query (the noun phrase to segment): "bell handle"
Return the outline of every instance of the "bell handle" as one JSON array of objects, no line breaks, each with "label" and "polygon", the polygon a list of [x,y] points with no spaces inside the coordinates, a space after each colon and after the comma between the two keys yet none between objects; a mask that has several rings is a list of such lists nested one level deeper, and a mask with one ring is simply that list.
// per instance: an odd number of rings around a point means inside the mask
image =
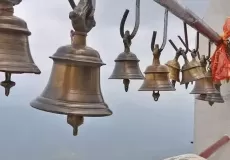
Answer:
[{"label": "bell handle", "polygon": [[[130,40],[134,38],[139,28],[140,22],[140,0],[136,0],[136,11],[135,24],[134,28],[132,32],[129,37],[130,39]],[[124,26],[127,19],[128,13],[129,15],[129,11],[127,8],[123,15],[120,25],[120,34],[123,39],[125,35],[124,29]]]}]

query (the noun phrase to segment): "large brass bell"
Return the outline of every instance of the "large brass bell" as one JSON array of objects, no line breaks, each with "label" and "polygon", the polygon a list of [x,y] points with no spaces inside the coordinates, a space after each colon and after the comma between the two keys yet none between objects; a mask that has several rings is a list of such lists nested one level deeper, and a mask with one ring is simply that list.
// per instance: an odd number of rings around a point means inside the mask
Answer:
[{"label": "large brass bell", "polygon": [[[86,46],[86,33],[90,31],[95,25],[93,17],[88,17],[85,21],[83,16],[78,18],[79,14],[78,10],[75,10],[69,14],[72,21],[73,27],[76,30],[71,32],[72,44],[70,45],[60,47],[53,56],[50,57],[54,62],[51,75],[48,83],[46,87],[41,95],[31,102],[31,106],[37,109],[49,112],[68,115],[67,122],[74,127],[74,135],[78,134],[77,133],[77,129],[83,122],[83,117],[97,117],[108,116],[112,114],[112,112],[104,101],[101,91],[100,82],[100,66],[105,65],[102,61],[98,52],[92,48]],[[86,28],[81,27],[86,25]],[[89,12],[87,9],[85,12]],[[85,24],[83,23],[88,22]]]},{"label": "large brass bell", "polygon": [[120,34],[123,39],[124,47],[124,52],[118,55],[117,59],[115,61],[115,67],[113,71],[111,77],[110,75],[109,79],[123,79],[123,82],[126,93],[127,92],[129,88],[130,79],[144,79],[144,77],[139,67],[139,60],[135,54],[130,51],[131,41],[135,36],[137,32],[139,25],[140,13],[140,0],[137,0],[136,3],[136,12],[137,12],[135,28],[131,34],[129,33],[131,32],[127,31],[124,34],[124,28],[125,22],[127,18],[129,11],[130,10],[126,10],[121,21],[120,28]]},{"label": "large brass bell", "polygon": [[168,61],[165,65],[168,67],[169,71],[169,77],[171,80],[173,86],[175,87],[176,82],[180,82],[180,65],[178,61],[179,58],[181,54],[182,49],[180,47],[179,51],[175,45],[172,40],[169,40],[169,41],[176,51],[176,54],[173,60]]},{"label": "large brass bell", "polygon": [[[169,77],[169,71],[167,66],[166,65],[162,65],[161,66],[159,57],[160,59],[161,52],[163,49],[164,48],[159,48],[159,44],[156,44],[156,46],[153,42],[151,47],[153,52],[153,61],[152,65],[148,66],[145,71],[145,78],[143,83],[139,90],[140,91],[153,91],[153,94],[152,94],[155,101],[158,101],[160,95],[159,91],[175,91],[175,89],[171,83]],[[153,35],[153,41],[155,41],[156,36],[156,32],[154,32]],[[161,45],[164,47],[165,43],[164,45]]]},{"label": "large brass bell", "polygon": [[29,46],[28,37],[31,33],[28,29],[25,21],[13,15],[14,11],[14,10],[13,6],[18,4],[22,1],[20,0],[1,0],[0,5],[0,61],[0,70],[1,72],[5,72],[5,77],[6,77],[5,81],[1,82],[1,86],[5,87],[5,95],[8,96],[10,92],[10,88],[14,86],[15,82],[11,81],[11,74],[32,73],[39,74],[41,73],[37,66],[35,64],[33,60],[31,55]]},{"label": "large brass bell", "polygon": [[201,64],[196,59],[197,55],[199,58],[199,51],[198,53],[199,47],[199,32],[197,32],[197,38],[196,45],[196,49],[191,50],[188,48],[188,44],[185,43],[180,36],[178,36],[179,38],[186,48],[186,50],[190,51],[191,52],[192,60],[190,62],[188,61],[186,53],[183,54],[183,56],[185,63],[182,67],[182,77],[181,84],[185,84],[187,89],[189,83],[200,79],[205,77],[204,73],[203,72]]}]

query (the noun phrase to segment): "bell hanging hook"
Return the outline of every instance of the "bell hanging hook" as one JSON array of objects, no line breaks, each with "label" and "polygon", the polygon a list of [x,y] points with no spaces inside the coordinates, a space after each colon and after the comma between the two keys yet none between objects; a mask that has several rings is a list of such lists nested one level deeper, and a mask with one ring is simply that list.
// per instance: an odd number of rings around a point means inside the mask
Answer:
[{"label": "bell hanging hook", "polygon": [[[169,10],[165,9],[164,18],[164,22],[163,37],[163,41],[160,48],[159,49],[159,53],[161,53],[165,47],[167,41],[167,37],[168,23],[168,11]],[[156,31],[153,31],[153,34],[151,44],[151,50],[154,51],[154,49],[156,46],[156,45],[159,46],[158,44],[155,45],[155,44],[157,33]]]},{"label": "bell hanging hook", "polygon": [[197,32],[196,37],[196,48],[194,49],[189,49],[189,48],[182,38],[179,36],[178,37],[183,45],[185,46],[183,47],[188,47],[188,50],[191,54],[192,58],[198,57],[198,59],[200,59],[199,48],[199,32]]},{"label": "bell hanging hook", "polygon": [[135,21],[135,25],[131,35],[129,30],[124,31],[125,22],[126,22],[129,12],[128,8],[127,10],[126,8],[126,11],[125,11],[120,24],[120,34],[123,40],[124,46],[126,51],[129,52],[130,52],[131,41],[135,36],[136,35],[139,28],[140,22],[140,0],[136,0],[136,10]]},{"label": "bell hanging hook", "polygon": [[[185,43],[179,35],[178,38],[183,41],[181,42],[184,42],[183,44],[185,47],[185,49],[181,49],[183,50],[181,52],[183,57],[185,61],[188,61],[187,56],[187,54],[189,50],[188,37],[187,29],[187,25],[184,21],[183,23],[184,29],[184,37],[185,41]],[[185,83],[185,88],[187,89],[189,84],[190,83]]]},{"label": "bell hanging hook", "polygon": [[[157,33],[156,31],[153,31],[152,39],[151,44],[151,49],[153,53],[153,57],[155,57],[152,59],[158,59],[159,61],[159,58],[161,54],[161,53],[165,47],[167,41],[167,37],[168,21],[168,11],[169,10],[165,9],[164,20],[163,38],[163,41],[160,48],[159,49],[159,45],[157,44],[155,44]],[[153,91],[152,95],[155,101],[159,101],[158,100],[160,96],[160,95],[159,91]]]},{"label": "bell hanging hook", "polygon": [[[135,25],[131,35],[129,30],[124,31],[125,22],[126,22],[129,12],[128,8],[127,10],[126,8],[126,11],[125,11],[120,24],[120,34],[123,40],[125,53],[129,54],[130,53],[130,49],[132,42],[132,40],[135,36],[136,35],[139,28],[140,22],[140,0],[136,0],[136,10],[135,21]],[[129,79],[123,79],[123,81],[124,87],[126,92],[128,92],[130,81]]]}]

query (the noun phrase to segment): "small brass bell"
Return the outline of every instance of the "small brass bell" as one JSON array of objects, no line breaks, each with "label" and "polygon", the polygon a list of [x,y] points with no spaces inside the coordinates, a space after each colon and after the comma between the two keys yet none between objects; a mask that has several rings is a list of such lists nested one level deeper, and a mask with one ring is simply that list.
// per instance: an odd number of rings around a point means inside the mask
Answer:
[{"label": "small brass bell", "polygon": [[32,58],[30,51],[29,45],[28,38],[31,34],[32,33],[28,30],[27,25],[25,21],[13,15],[14,11],[14,10],[13,6],[18,4],[22,1],[20,0],[2,0],[0,3],[0,59],[0,70],[1,72],[5,72],[6,80],[1,83],[1,84],[5,89],[5,95],[8,96],[10,92],[10,88],[14,86],[15,82],[11,81],[11,74],[32,73],[39,74],[41,73],[37,66],[35,64]]},{"label": "small brass bell", "polygon": [[[160,49],[158,44],[155,45],[153,42],[151,47],[153,52],[153,61],[152,65],[148,66],[145,71],[145,78],[143,83],[139,90],[140,91],[153,91],[153,94],[152,94],[155,101],[159,101],[158,100],[160,96],[159,91],[175,91],[175,89],[171,83],[169,77],[169,71],[167,66],[165,65],[161,65],[160,62],[160,55],[163,48]],[[156,36],[156,32],[154,32],[153,35],[153,40],[151,41],[155,41]],[[165,44],[161,45],[164,47]]]},{"label": "small brass bell", "polygon": [[71,31],[71,36],[72,44],[60,47],[52,57],[50,57],[54,62],[51,75],[48,83],[46,87],[41,95],[31,102],[31,106],[37,109],[49,112],[68,115],[67,117],[67,121],[74,129],[74,135],[77,135],[77,129],[83,122],[83,117],[99,117],[108,116],[112,114],[112,112],[104,101],[101,91],[100,82],[100,66],[105,65],[102,61],[98,52],[92,48],[86,46],[86,38],[87,34],[95,25],[95,21],[93,17],[85,17],[84,15],[89,12],[92,7],[88,6],[84,14],[76,8],[79,7],[73,7],[74,11],[70,12],[70,19],[72,20],[72,24],[75,31]]},{"label": "small brass bell", "polygon": [[195,81],[205,77],[201,63],[196,60],[197,55],[199,58],[199,51],[198,53],[199,47],[199,32],[197,32],[196,49],[191,50],[188,48],[188,44],[186,44],[180,36],[178,36],[182,43],[183,43],[187,50],[191,52],[192,60],[189,62],[187,58],[186,53],[184,54],[183,55],[185,63],[182,67],[182,79],[181,84],[186,84],[186,90],[187,88],[189,83],[193,84],[193,81]]},{"label": "small brass bell", "polygon": [[130,79],[144,79],[144,77],[139,67],[139,60],[135,54],[130,51],[131,41],[135,36],[137,32],[139,25],[139,12],[140,8],[137,6],[140,6],[140,0],[137,0],[136,11],[137,12],[136,23],[135,27],[132,33],[130,34],[129,30],[124,33],[124,28],[125,22],[127,18],[129,11],[130,10],[126,10],[123,16],[120,27],[120,34],[123,39],[124,47],[124,52],[118,55],[117,59],[115,61],[115,67],[113,71],[111,77],[110,75],[109,79],[123,79],[123,82],[126,93],[129,89]]},{"label": "small brass bell", "polygon": [[[172,85],[175,87],[176,82],[180,82],[180,65],[178,61],[179,58],[181,54],[181,48],[178,50],[177,50],[176,54],[173,60],[168,61],[166,64],[167,68],[168,66],[169,72],[169,77],[172,81]],[[172,43],[171,40],[170,42]]]}]

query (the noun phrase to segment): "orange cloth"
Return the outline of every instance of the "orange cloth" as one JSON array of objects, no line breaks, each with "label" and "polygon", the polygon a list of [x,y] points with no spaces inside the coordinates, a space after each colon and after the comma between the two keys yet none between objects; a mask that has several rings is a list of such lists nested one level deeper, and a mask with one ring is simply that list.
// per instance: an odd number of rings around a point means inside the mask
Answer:
[{"label": "orange cloth", "polygon": [[230,36],[230,17],[228,17],[225,22],[224,26],[223,27],[223,33],[224,31],[222,38],[223,41],[221,43],[217,44],[217,47],[212,57],[211,58],[211,63],[212,75],[214,82],[219,82],[223,80],[228,80],[230,77],[230,58],[228,57],[226,47],[227,49],[226,43],[227,45],[226,41]]}]

